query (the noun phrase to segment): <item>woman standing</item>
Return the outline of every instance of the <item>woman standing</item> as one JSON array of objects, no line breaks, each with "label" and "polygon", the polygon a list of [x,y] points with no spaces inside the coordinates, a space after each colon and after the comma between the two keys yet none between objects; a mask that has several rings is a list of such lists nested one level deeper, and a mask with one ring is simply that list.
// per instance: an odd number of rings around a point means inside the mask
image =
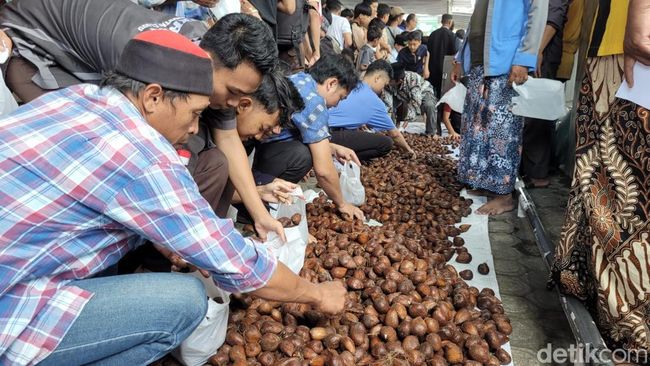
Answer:
[{"label": "woman standing", "polygon": [[[551,281],[559,285],[562,291],[575,296],[586,302],[610,347],[648,350],[650,343],[650,238],[650,113],[647,109],[626,100],[618,99],[615,95],[624,78],[633,83],[632,66],[636,61],[650,66],[650,3],[646,0],[633,0],[627,1],[600,0],[598,8],[577,108],[575,170],[564,226],[556,252]],[[635,85],[650,91],[648,85]]]},{"label": "woman standing", "polygon": [[510,111],[510,101],[515,94],[511,83],[523,84],[527,79],[528,72],[534,70],[548,9],[548,0],[477,0],[470,22],[467,39],[457,57],[457,62],[451,79],[457,82],[461,64],[469,78],[468,93],[466,98],[462,120],[460,154],[458,169],[459,180],[484,194],[495,196],[476,211],[481,214],[496,215],[514,209],[512,194],[521,156],[523,119]]}]

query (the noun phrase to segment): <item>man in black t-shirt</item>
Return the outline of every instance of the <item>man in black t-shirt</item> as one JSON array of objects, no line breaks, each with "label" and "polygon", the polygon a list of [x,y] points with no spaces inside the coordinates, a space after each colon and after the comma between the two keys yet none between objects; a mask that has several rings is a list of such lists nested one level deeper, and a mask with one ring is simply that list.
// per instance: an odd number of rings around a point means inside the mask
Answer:
[{"label": "man in black t-shirt", "polygon": [[[451,14],[443,14],[441,20],[442,26],[431,33],[427,42],[427,47],[430,53],[429,64],[429,68],[430,74],[428,80],[433,87],[437,98],[442,98],[442,77],[444,66],[444,62],[445,56],[453,55],[457,52],[456,45],[456,37],[453,31],[453,18]],[[438,107],[438,131],[441,131],[440,121],[442,121],[442,109]]]},{"label": "man in black t-shirt", "polygon": [[456,37],[454,33],[451,29],[453,28],[453,19],[451,14],[442,14],[442,26],[430,34],[427,44],[427,47],[430,54],[429,63],[429,67],[430,75],[428,79],[434,88],[437,98],[441,98],[441,92],[443,65],[445,56],[456,54]]}]

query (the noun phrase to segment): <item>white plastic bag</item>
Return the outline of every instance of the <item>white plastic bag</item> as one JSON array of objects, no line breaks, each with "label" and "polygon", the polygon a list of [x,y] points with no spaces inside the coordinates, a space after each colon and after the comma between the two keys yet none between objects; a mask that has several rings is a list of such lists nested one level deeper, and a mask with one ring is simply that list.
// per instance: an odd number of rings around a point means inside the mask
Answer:
[{"label": "white plastic bag", "polygon": [[365,203],[365,189],[361,182],[360,175],[361,175],[360,168],[357,164],[351,161],[347,161],[343,168],[340,175],[340,184],[343,196],[346,201],[356,206],[359,206]]},{"label": "white plastic bag", "polygon": [[303,195],[301,190],[299,194],[293,195],[293,204],[289,205],[284,204],[280,204],[277,209],[271,215],[276,218],[283,217],[291,218],[295,213],[300,214],[302,218],[298,226],[284,229],[287,242],[283,243],[281,239],[274,233],[269,233],[266,242],[259,244],[266,247],[275,255],[277,259],[288,267],[293,272],[298,274],[304,265],[305,254],[308,241],[308,229],[306,215],[306,204],[305,200],[298,197]]},{"label": "white plastic bag", "polygon": [[231,205],[230,205],[228,210],[226,216],[227,219],[231,219],[233,222],[233,223],[237,222],[238,209]]},{"label": "white plastic bag", "polygon": [[18,105],[12,94],[6,85],[1,70],[0,72],[0,116],[8,115],[18,108]]},{"label": "white plastic bag", "polygon": [[293,231],[298,231],[302,240],[303,238],[306,243],[309,235],[306,214],[306,202],[304,198],[304,194],[299,186],[295,191],[291,193],[292,204],[278,204],[276,210],[272,212],[272,216],[277,219],[277,218],[284,217],[291,218],[292,215],[296,214],[300,214],[302,218],[298,226],[285,229],[285,235],[288,230]]},{"label": "white plastic bag", "polygon": [[556,80],[529,77],[527,81],[521,85],[513,84],[513,88],[519,95],[512,98],[512,113],[516,115],[527,117],[554,121],[564,116],[568,111],[565,104],[565,97],[564,84]]},{"label": "white plastic bag", "polygon": [[222,304],[218,303],[212,299],[208,299],[208,308],[204,319],[192,333],[172,353],[178,361],[187,366],[201,366],[207,363],[208,359],[217,352],[218,348],[224,343],[227,330],[227,324],[229,312],[229,300]]},{"label": "white plastic bag", "polygon": [[283,243],[281,239],[273,232],[268,234],[267,242],[258,244],[268,248],[279,261],[287,266],[294,273],[299,274],[304,264],[306,249],[307,245],[307,241],[303,240],[298,228],[285,228],[285,234],[287,238],[287,242]]},{"label": "white plastic bag", "polygon": [[440,99],[436,105],[436,107],[444,103],[446,103],[454,111],[458,113],[463,113],[465,98],[467,93],[467,89],[461,82],[457,82],[455,86],[450,89]]},{"label": "white plastic bag", "polygon": [[220,0],[214,7],[210,8],[210,10],[215,17],[219,19],[228,14],[235,13],[241,13],[241,2],[238,0]]}]

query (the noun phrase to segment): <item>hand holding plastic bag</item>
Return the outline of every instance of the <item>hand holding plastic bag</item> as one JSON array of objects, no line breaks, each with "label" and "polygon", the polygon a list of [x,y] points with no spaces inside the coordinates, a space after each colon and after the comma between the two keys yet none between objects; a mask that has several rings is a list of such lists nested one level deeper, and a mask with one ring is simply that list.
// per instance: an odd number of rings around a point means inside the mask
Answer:
[{"label": "hand holding plastic bag", "polygon": [[566,115],[567,111],[565,103],[565,96],[564,85],[561,81],[540,78],[538,79],[529,77],[525,83],[520,85],[513,83],[513,88],[519,95],[512,98],[512,113],[516,115],[527,117],[554,121]]},{"label": "hand holding plastic bag", "polygon": [[359,165],[351,161],[349,161],[342,167],[339,179],[343,197],[346,201],[356,206],[359,206],[365,203],[365,189],[361,182],[360,177],[361,173]]},{"label": "hand holding plastic bag", "polygon": [[287,266],[290,270],[296,274],[299,274],[304,264],[306,249],[307,245],[307,241],[303,239],[298,229],[299,228],[289,228],[284,230],[286,231],[287,242],[283,243],[281,239],[274,233],[269,233],[267,241],[258,245],[264,246],[282,263]]},{"label": "hand holding plastic bag", "polygon": [[305,254],[309,236],[306,212],[306,204],[302,190],[298,188],[292,193],[293,203],[289,205],[284,204],[280,204],[277,209],[272,215],[275,218],[285,217],[290,218],[296,214],[300,214],[301,220],[297,226],[293,227],[285,228],[285,234],[288,241],[284,242],[274,233],[269,233],[267,240],[263,243],[257,244],[267,247],[276,257],[279,261],[283,263],[293,272],[298,274],[304,265]]}]

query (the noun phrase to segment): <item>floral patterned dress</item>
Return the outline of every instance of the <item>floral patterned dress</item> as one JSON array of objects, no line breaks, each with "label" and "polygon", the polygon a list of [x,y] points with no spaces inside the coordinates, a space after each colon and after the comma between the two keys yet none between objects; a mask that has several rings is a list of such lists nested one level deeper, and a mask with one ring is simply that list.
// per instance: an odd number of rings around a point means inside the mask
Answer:
[{"label": "floral patterned dress", "polygon": [[558,284],[563,292],[575,296],[584,301],[592,312],[605,339],[611,347],[639,348],[650,349],[650,227],[650,111],[629,101],[616,98],[615,94],[623,80],[623,54],[590,58],[587,62],[587,71],[582,82],[578,103],[576,126],[576,164],[565,221],[556,251],[551,284]]},{"label": "floral patterned dress", "polygon": [[485,78],[483,66],[475,66],[470,70],[467,96],[465,100],[461,129],[462,140],[460,146],[460,154],[458,166],[458,177],[460,181],[476,189],[484,189],[500,195],[511,193],[514,189],[514,185],[521,160],[522,142],[523,118],[512,114],[510,105],[512,98],[516,93],[511,87],[507,85],[508,75]]}]

